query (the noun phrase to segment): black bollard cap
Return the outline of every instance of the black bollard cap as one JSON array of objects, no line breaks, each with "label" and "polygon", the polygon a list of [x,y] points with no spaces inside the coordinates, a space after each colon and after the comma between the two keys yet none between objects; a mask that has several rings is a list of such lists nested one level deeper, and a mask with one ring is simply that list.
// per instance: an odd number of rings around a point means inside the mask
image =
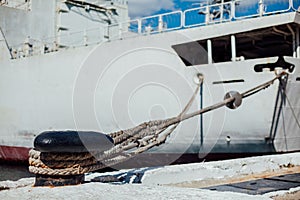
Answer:
[{"label": "black bollard cap", "polygon": [[70,153],[77,152],[89,152],[93,151],[102,152],[109,149],[113,147],[114,143],[113,144],[113,139],[109,136],[105,134],[97,132],[79,131],[48,131],[42,133],[36,137],[34,141],[34,145],[35,149],[41,152],[72,152]]}]

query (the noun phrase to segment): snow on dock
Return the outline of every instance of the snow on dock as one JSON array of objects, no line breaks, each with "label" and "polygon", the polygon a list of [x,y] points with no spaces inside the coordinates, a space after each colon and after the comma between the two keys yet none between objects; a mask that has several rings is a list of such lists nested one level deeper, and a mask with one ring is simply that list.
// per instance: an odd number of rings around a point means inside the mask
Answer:
[{"label": "snow on dock", "polygon": [[[300,153],[265,156],[213,162],[208,162],[151,168],[134,169],[103,173],[91,173],[86,175],[86,183],[81,185],[60,187],[33,187],[34,182],[34,178],[22,179],[18,181],[6,181],[0,182],[0,199],[14,199],[18,198],[27,199],[122,199],[220,199],[282,199],[286,198],[295,199],[299,199],[300,191],[300,186],[299,179],[295,178],[284,182],[293,183],[291,187],[286,188],[283,190],[279,187],[277,191],[268,192],[260,194],[251,194],[235,190],[224,191],[216,190],[209,190],[209,187],[246,181],[251,181],[268,177],[279,177],[282,179],[283,175],[291,175],[300,173]],[[102,183],[98,181],[104,181],[110,183]]]}]

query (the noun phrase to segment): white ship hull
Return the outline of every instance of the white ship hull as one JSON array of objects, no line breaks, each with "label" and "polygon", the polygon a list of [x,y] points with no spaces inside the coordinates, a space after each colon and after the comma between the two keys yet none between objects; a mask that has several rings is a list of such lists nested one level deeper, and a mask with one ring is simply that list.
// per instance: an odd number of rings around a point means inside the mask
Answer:
[{"label": "white ship hull", "polygon": [[[122,40],[107,42],[101,44],[67,49],[45,54],[17,59],[1,59],[0,88],[1,97],[0,102],[0,159],[22,160],[26,158],[24,152],[33,147],[33,140],[40,132],[52,130],[84,130],[108,133],[133,127],[145,121],[156,119],[164,119],[178,115],[189,100],[196,87],[195,78],[199,72],[204,75],[204,81],[202,89],[202,96],[198,95],[189,111],[194,111],[223,100],[225,94],[229,91],[236,91],[243,92],[275,77],[274,72],[256,73],[253,68],[257,64],[276,62],[276,57],[261,58],[186,67],[172,46],[206,38],[209,34],[213,37],[219,35],[214,30],[223,30],[225,26],[243,30],[250,29],[246,26],[252,24],[252,29],[262,27],[264,22],[251,19],[241,25],[237,21],[229,24],[220,24],[213,27],[202,27]],[[288,77],[286,89],[287,101],[283,104],[277,98],[279,87],[278,81],[267,89],[244,100],[241,107],[235,110],[231,110],[225,107],[197,117],[182,122],[170,137],[166,143],[149,151],[153,155],[173,155],[177,158],[184,154],[194,154],[201,158],[210,153],[223,155],[230,154],[253,154],[298,151],[300,147],[300,133],[298,121],[300,117],[300,101],[298,96],[300,92],[300,58],[285,57],[286,61],[295,64],[295,69]],[[281,16],[282,21],[293,19],[299,15],[291,14]],[[21,158],[17,152],[8,153],[11,149],[23,152]],[[232,83],[224,84],[216,84],[216,82],[233,81]],[[269,22],[274,22],[270,17]]]}]

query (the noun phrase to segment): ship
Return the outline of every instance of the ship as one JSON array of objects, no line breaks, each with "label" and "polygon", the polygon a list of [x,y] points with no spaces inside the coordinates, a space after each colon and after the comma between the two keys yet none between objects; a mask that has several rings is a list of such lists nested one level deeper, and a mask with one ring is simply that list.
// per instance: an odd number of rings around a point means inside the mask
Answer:
[{"label": "ship", "polygon": [[242,105],[236,109],[222,108],[190,119],[180,123],[164,144],[151,149],[136,158],[136,163],[147,157],[151,166],[155,161],[176,162],[192,162],[210,158],[216,159],[240,156],[295,152],[300,150],[300,42],[299,38],[300,16],[299,12],[300,1],[296,0],[214,0],[189,9],[174,11],[136,19],[129,19],[127,0],[51,0],[46,1],[34,0],[1,0],[0,7],[0,114],[0,160],[5,161],[23,162],[28,160],[28,152],[33,146],[34,138],[43,131],[70,130],[96,131],[103,133],[109,133],[130,128],[149,120],[164,119],[178,115],[189,100],[196,88],[199,75],[203,78],[203,83],[190,108],[193,112],[223,100],[228,91],[245,91],[271,79],[280,72],[286,72],[287,76],[266,89],[243,100]]}]

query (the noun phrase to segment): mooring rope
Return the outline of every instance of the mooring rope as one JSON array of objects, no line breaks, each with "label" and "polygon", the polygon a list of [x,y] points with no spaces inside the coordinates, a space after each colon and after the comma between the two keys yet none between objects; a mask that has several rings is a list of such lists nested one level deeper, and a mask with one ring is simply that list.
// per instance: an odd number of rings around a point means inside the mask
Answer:
[{"label": "mooring rope", "polygon": [[[176,128],[180,122],[201,114],[223,107],[235,101],[236,97],[230,96],[222,101],[213,105],[188,114],[187,113],[193,102],[203,82],[202,77],[199,77],[200,81],[193,95],[185,107],[179,115],[175,117],[163,120],[156,120],[143,123],[133,128],[112,133],[108,135],[113,139],[115,146],[106,151],[98,153],[94,152],[86,153],[61,153],[57,154],[51,153],[42,153],[33,149],[30,152],[29,167],[29,171],[35,174],[50,175],[77,175],[97,170],[123,162],[133,157],[165,142],[167,139]],[[287,74],[283,72],[270,81],[266,82],[240,94],[239,94],[241,98],[246,98],[267,88],[273,84],[276,80],[281,78]]]},{"label": "mooring rope", "polygon": [[288,103],[292,113],[293,117],[294,118],[297,125],[300,130],[300,123],[297,117],[294,107],[293,107],[289,98],[288,95],[287,95],[285,90],[284,89],[280,89],[282,90],[282,93],[286,99]]}]

